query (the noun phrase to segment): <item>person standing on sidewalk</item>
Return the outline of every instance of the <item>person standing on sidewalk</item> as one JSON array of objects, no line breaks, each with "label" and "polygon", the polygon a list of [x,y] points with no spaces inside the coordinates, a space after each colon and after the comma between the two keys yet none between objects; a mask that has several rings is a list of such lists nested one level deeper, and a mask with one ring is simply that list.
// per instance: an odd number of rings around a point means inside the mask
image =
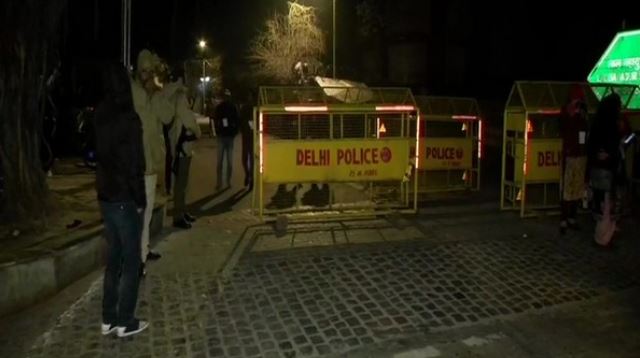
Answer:
[{"label": "person standing on sidewalk", "polygon": [[[232,102],[230,89],[225,89],[222,101],[216,106],[214,114],[214,120],[217,137],[217,154],[217,183],[216,190],[219,191],[226,187],[231,187],[234,144],[235,138],[238,133],[239,116],[236,105]],[[226,178],[223,180],[223,162],[226,157]]]},{"label": "person standing on sidewalk", "polygon": [[193,149],[193,141],[197,140],[201,135],[201,131],[194,114],[190,109],[186,93],[186,89],[183,88],[176,93],[175,116],[169,131],[169,135],[173,160],[172,167],[174,178],[173,183],[174,203],[173,226],[179,228],[186,229],[190,229],[192,224],[195,220],[194,216],[186,212],[185,208],[186,204],[186,194]]},{"label": "person standing on sidewalk", "polygon": [[145,210],[142,235],[142,257],[141,274],[145,275],[145,265],[147,260],[156,260],[161,257],[158,253],[152,252],[149,247],[150,225],[155,202],[158,179],[158,175],[163,175],[164,150],[162,126],[171,123],[175,110],[170,98],[178,87],[173,84],[162,86],[156,74],[161,62],[156,55],[145,49],[140,52],[137,61],[136,76],[131,82],[134,106],[142,122],[143,132],[144,153],[146,162],[145,185],[147,206]]},{"label": "person standing on sidewalk", "polygon": [[240,113],[240,129],[242,137],[242,162],[245,174],[245,187],[250,191],[253,187],[253,169],[254,155],[253,151],[254,139],[253,125],[254,121],[253,115],[254,103],[254,97],[253,92],[249,91],[246,99],[246,103],[242,105]]},{"label": "person standing on sidewalk", "polygon": [[143,135],[141,122],[134,108],[128,73],[123,65],[108,65],[103,74],[103,83],[105,90],[105,98],[97,109],[95,126],[97,159],[96,184],[97,194],[104,223],[104,233],[107,243],[107,262],[104,274],[102,312],[102,334],[107,335],[116,332],[120,338],[142,332],[149,324],[134,317],[138,297],[142,220],[141,214],[147,206],[144,177],[145,171],[145,160],[142,139]]},{"label": "person standing on sidewalk", "polygon": [[586,187],[585,182],[586,169],[587,165],[586,144],[588,126],[587,117],[587,111],[584,92],[580,86],[573,89],[565,106],[563,107],[560,120],[560,129],[563,146],[562,170],[562,191],[561,204],[562,216],[560,224],[560,234],[565,235],[568,228],[576,230],[579,229],[576,219],[578,204],[584,196]]},{"label": "person standing on sidewalk", "polygon": [[600,102],[595,119],[591,128],[587,145],[589,168],[589,176],[592,193],[592,210],[597,223],[594,237],[596,245],[606,248],[611,247],[612,239],[616,229],[621,207],[621,195],[620,186],[625,182],[621,146],[622,142],[621,127],[622,120],[621,115],[621,100],[617,94],[610,94]]}]

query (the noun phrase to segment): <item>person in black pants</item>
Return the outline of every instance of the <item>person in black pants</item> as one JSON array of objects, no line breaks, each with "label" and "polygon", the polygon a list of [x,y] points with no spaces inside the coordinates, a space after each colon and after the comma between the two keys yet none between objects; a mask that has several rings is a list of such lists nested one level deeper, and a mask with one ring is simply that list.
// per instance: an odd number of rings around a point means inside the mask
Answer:
[{"label": "person in black pants", "polygon": [[[214,121],[218,140],[217,151],[217,182],[216,191],[220,191],[231,186],[233,161],[234,145],[235,138],[238,133],[239,128],[239,115],[236,105],[233,103],[230,90],[225,89],[222,102],[217,105],[214,112]],[[223,175],[223,165],[226,158],[226,179]]]},{"label": "person in black pants", "polygon": [[148,327],[148,323],[137,319],[134,314],[137,303],[139,283],[140,282],[142,217],[146,204],[144,176],[145,166],[141,122],[134,108],[128,73],[122,65],[111,64],[106,67],[103,74],[103,81],[105,96],[97,111],[95,121],[97,161],[96,186],[100,209],[104,220],[104,233],[108,246],[107,261],[104,277],[104,291],[102,307],[102,334],[106,335],[116,332],[119,337],[125,337],[139,333]]},{"label": "person in black pants", "polygon": [[253,187],[253,155],[254,157],[253,148],[253,139],[254,134],[253,127],[253,121],[254,97],[252,92],[250,91],[247,96],[246,103],[243,104],[240,111],[240,130],[242,137],[242,162],[245,174],[245,187],[250,191]]}]

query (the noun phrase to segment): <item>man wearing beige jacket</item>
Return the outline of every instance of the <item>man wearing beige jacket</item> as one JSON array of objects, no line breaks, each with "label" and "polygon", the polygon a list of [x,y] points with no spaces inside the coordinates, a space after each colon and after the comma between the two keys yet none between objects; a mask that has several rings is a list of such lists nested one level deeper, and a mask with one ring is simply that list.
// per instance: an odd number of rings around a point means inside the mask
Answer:
[{"label": "man wearing beige jacket", "polygon": [[161,85],[155,72],[161,63],[159,57],[147,50],[142,50],[138,56],[136,72],[131,84],[135,110],[138,114],[142,123],[144,152],[146,164],[145,179],[145,187],[147,204],[144,214],[142,237],[141,258],[143,263],[141,273],[145,273],[144,269],[147,259],[154,260],[159,259],[160,255],[150,251],[149,240],[150,224],[154,207],[158,175],[162,175],[164,156],[164,150],[162,125],[170,123],[175,113],[175,109],[173,97],[179,86],[175,84]]}]

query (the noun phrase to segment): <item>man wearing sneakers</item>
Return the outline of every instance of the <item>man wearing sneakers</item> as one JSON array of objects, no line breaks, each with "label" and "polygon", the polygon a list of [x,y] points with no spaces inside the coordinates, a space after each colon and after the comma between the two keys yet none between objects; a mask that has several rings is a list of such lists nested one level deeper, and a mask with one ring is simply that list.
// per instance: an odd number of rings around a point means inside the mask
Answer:
[{"label": "man wearing sneakers", "polygon": [[134,107],[128,73],[124,66],[112,64],[106,67],[103,74],[103,84],[105,91],[105,97],[97,110],[95,120],[97,162],[96,185],[98,200],[104,223],[104,233],[107,243],[107,262],[104,275],[102,313],[102,334],[107,335],[116,332],[120,338],[142,332],[149,324],[134,317],[137,301],[140,278],[138,274],[141,263],[141,249],[142,215],[147,205],[144,176],[145,172],[145,162],[142,125]]}]

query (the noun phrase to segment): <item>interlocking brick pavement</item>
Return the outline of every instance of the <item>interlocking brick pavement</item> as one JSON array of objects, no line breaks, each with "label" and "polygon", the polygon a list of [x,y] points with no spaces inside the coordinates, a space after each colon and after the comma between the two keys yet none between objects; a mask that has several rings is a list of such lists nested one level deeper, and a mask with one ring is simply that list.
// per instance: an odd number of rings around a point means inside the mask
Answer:
[{"label": "interlocking brick pavement", "polygon": [[208,272],[185,272],[172,275],[150,275],[142,286],[139,315],[151,319],[149,332],[124,340],[99,335],[101,289],[99,280],[32,349],[30,357],[71,356],[190,357],[311,357],[342,353],[403,335],[455,328],[520,314],[618,292],[637,286],[638,279],[616,264],[616,255],[598,253],[586,245],[561,245],[553,239],[526,240],[510,238],[501,240],[465,241],[436,244],[427,242],[387,243],[371,246],[306,250],[294,253],[249,253],[242,258],[222,292],[218,292],[215,274]]}]

